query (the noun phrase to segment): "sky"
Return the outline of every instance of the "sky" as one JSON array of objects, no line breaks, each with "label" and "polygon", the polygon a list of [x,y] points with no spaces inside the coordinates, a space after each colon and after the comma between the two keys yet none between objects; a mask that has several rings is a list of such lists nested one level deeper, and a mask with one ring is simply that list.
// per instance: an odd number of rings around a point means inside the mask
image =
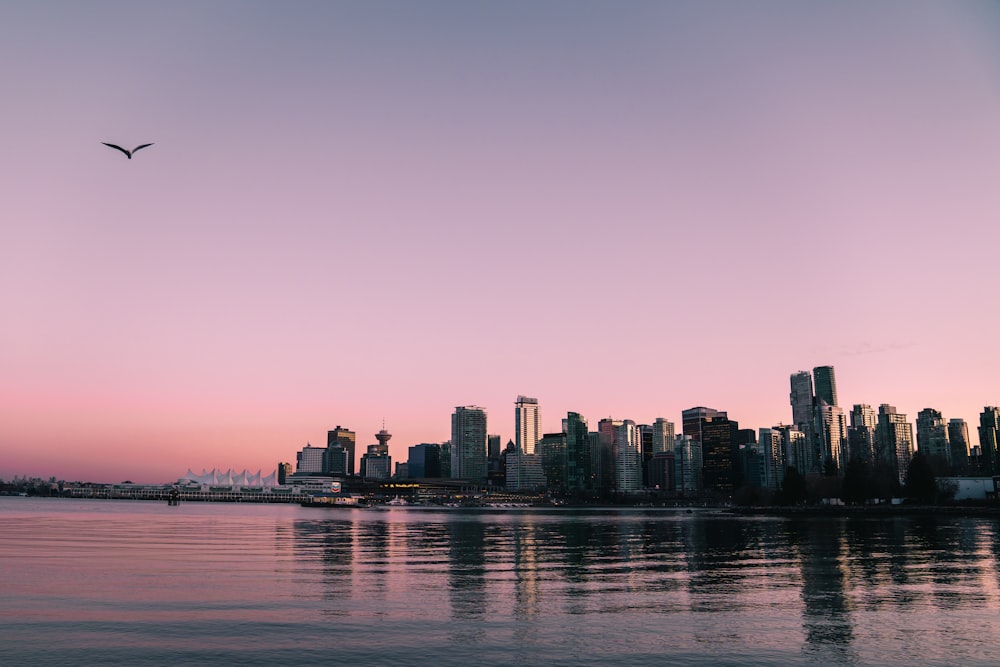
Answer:
[{"label": "sky", "polygon": [[[835,366],[841,405],[890,403],[911,417],[927,406],[969,421],[973,439],[981,408],[1000,403],[997,299],[1000,195],[1000,5],[993,2],[759,2],[527,1],[68,2],[11,0],[0,4],[0,119],[0,480],[22,475],[96,481],[172,482],[191,469],[271,470],[339,424],[357,432],[361,452],[385,422],[393,461],[405,461],[408,445],[448,440],[455,405],[486,407],[490,432],[512,439],[517,395],[539,398],[543,431],[558,431],[567,412],[648,423],[695,406],[713,407],[753,429],[790,421],[789,375],[821,365]],[[155,144],[128,158],[100,144]]]}]

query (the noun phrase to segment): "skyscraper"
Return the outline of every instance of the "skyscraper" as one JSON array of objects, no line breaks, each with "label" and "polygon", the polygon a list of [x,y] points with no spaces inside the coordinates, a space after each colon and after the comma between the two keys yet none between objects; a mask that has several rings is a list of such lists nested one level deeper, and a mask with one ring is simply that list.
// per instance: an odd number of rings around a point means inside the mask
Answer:
[{"label": "skyscraper", "polygon": [[833,366],[820,366],[813,369],[813,377],[815,384],[815,402],[824,401],[829,405],[839,405],[837,401],[837,394],[834,370]]},{"label": "skyscraper", "polygon": [[998,440],[1000,440],[1000,408],[993,406],[985,406],[980,416],[979,439],[981,450],[981,474],[996,475],[1000,474],[1000,452],[998,452]]},{"label": "skyscraper", "polygon": [[696,407],[682,411],[683,433],[700,444],[702,464],[702,488],[724,494],[730,494],[739,484],[737,441],[738,422],[729,420],[726,412],[704,407]]},{"label": "skyscraper", "polygon": [[652,450],[653,454],[664,452],[674,452],[675,431],[675,427],[673,423],[661,417],[656,419],[653,425],[652,436]]},{"label": "skyscraper", "polygon": [[540,438],[540,427],[539,408],[537,399],[518,395],[515,405],[515,443],[518,451],[528,454],[535,454],[537,444]]},{"label": "skyscraper", "polygon": [[477,406],[458,406],[452,416],[451,461],[451,477],[478,482],[485,482],[487,475],[487,418],[485,409]]},{"label": "skyscraper", "polygon": [[956,418],[949,419],[948,430],[951,452],[951,460],[953,473],[958,474],[963,474],[969,470],[970,440],[968,426],[964,419]]},{"label": "skyscraper", "polygon": [[937,474],[948,475],[951,465],[951,454],[947,424],[940,411],[929,408],[926,408],[917,413],[916,426],[916,436],[917,450],[926,456]]},{"label": "skyscraper", "polygon": [[888,465],[894,470],[900,483],[904,483],[913,451],[914,442],[912,425],[907,422],[906,415],[897,412],[895,407],[887,404],[882,404],[879,408],[878,420],[876,429],[875,466]]},{"label": "skyscraper", "polygon": [[432,478],[441,477],[441,445],[431,443],[424,443],[408,447],[408,476],[414,478]]},{"label": "skyscraper", "polygon": [[815,441],[814,448],[818,453],[824,471],[831,470],[842,472],[845,463],[843,454],[847,446],[847,427],[846,418],[841,408],[835,405],[829,404],[825,400],[818,400],[814,407],[815,417],[814,429]]},{"label": "skyscraper", "polygon": [[790,402],[792,409],[792,423],[805,432],[807,426],[811,425],[813,414],[812,408],[813,404],[813,383],[811,374],[806,371],[800,371],[790,375]]},{"label": "skyscraper", "polygon": [[852,408],[850,415],[850,426],[848,430],[848,448],[849,452],[848,461],[859,460],[870,463],[874,462],[875,450],[876,411],[869,405],[865,404],[855,404]]},{"label": "skyscraper", "polygon": [[642,481],[641,448],[640,431],[635,422],[631,420],[624,420],[615,428],[613,449],[615,474],[615,489],[619,492],[628,493],[640,490]]},{"label": "skyscraper", "polygon": [[591,486],[591,458],[588,423],[579,413],[569,412],[565,421],[567,469],[565,476],[567,490],[583,490]]},{"label": "skyscraper", "polygon": [[759,428],[758,448],[764,460],[764,478],[763,483],[765,487],[774,490],[780,489],[783,484],[786,461],[783,434],[779,428]]},{"label": "skyscraper", "polygon": [[[355,464],[356,436],[355,432],[337,425],[335,429],[328,431],[327,449],[339,446],[346,452],[346,470],[345,474],[352,477],[355,473]],[[339,468],[339,455],[333,455],[334,466],[338,468],[337,473],[340,473]],[[328,461],[331,457],[328,453]],[[325,472],[332,472],[329,469]]]}]

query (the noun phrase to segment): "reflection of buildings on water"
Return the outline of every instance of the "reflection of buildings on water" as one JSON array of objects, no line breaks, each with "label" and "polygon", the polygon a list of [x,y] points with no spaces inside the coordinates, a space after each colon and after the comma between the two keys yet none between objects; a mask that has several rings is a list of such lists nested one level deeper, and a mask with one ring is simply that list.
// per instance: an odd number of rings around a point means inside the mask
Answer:
[{"label": "reflection of buildings on water", "polygon": [[843,563],[847,560],[843,521],[809,522],[791,521],[787,529],[788,540],[797,553],[801,578],[802,624],[806,642],[803,648],[805,654],[829,657],[831,652],[841,658],[845,664],[854,664],[852,644],[854,640],[851,605],[846,590],[846,574]]}]

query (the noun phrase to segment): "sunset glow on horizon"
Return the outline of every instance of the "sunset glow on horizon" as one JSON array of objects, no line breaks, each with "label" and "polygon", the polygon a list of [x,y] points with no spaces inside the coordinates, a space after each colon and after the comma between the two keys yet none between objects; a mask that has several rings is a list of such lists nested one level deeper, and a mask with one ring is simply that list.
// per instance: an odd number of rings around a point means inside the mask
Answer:
[{"label": "sunset glow on horizon", "polygon": [[[448,440],[454,406],[476,404],[488,409],[489,432],[513,439],[516,396],[538,397],[543,431],[558,431],[567,412],[650,423],[698,405],[725,410],[746,429],[790,422],[789,374],[822,365],[835,366],[841,405],[890,403],[912,421],[927,406],[975,426],[983,406],[1000,404],[995,270],[1000,233],[1000,7],[990,2],[471,2],[406,2],[6,3],[0,10],[7,136],[0,174],[5,185],[0,226],[0,480],[22,475],[98,481],[172,482],[190,469],[272,470],[339,424],[358,433],[358,458],[385,422],[394,463],[406,460],[407,446]],[[129,147],[154,142],[129,159],[101,142]]]}]

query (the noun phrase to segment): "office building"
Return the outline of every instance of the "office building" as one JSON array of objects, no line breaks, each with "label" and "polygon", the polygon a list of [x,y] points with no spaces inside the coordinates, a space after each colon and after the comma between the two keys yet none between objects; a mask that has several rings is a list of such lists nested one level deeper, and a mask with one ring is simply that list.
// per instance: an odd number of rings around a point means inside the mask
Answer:
[{"label": "office building", "polygon": [[552,490],[565,490],[566,484],[568,462],[567,451],[567,436],[565,432],[543,434],[537,445],[538,454],[545,477],[545,485]]},{"label": "office building", "polygon": [[699,443],[701,451],[702,490],[729,496],[739,484],[742,466],[738,454],[738,422],[729,419],[726,412],[704,407],[697,407],[682,411],[683,433]]},{"label": "office building", "polygon": [[422,443],[408,448],[408,457],[407,464],[409,478],[435,478],[442,477],[441,466],[441,445],[432,443]]},{"label": "office building", "polygon": [[998,438],[1000,438],[1000,408],[993,406],[985,406],[980,416],[979,436],[980,456],[980,473],[987,476],[1000,475],[1000,452],[998,452]]},{"label": "office building", "polygon": [[905,414],[898,413],[895,407],[887,404],[881,404],[879,408],[876,431],[875,466],[887,466],[894,471],[899,482],[904,483],[914,447],[914,442],[912,425],[908,423]]},{"label": "office building", "polygon": [[642,468],[640,432],[635,422],[631,420],[623,420],[614,430],[613,450],[615,475],[615,490],[621,493],[631,493],[642,489]]},{"label": "office building", "polygon": [[[355,473],[356,436],[355,432],[337,425],[335,429],[328,431],[327,449],[338,446],[346,452],[346,472],[342,473],[352,477]],[[334,460],[339,469],[339,454],[335,455],[328,455],[328,460]],[[335,472],[331,469],[326,471],[332,473]]]},{"label": "office building", "polygon": [[535,454],[541,430],[539,408],[537,399],[518,395],[515,405],[515,444],[519,451],[529,454]]},{"label": "office building", "polygon": [[564,431],[566,435],[566,464],[565,483],[567,490],[580,491],[592,487],[591,460],[591,450],[587,420],[579,414],[574,412],[569,412],[564,422]]},{"label": "office building", "polygon": [[453,478],[485,483],[487,476],[487,417],[486,410],[477,406],[458,406],[452,416],[451,461],[451,477]]},{"label": "office building", "polygon": [[851,408],[850,419],[850,425],[848,431],[848,461],[857,460],[870,463],[874,462],[875,438],[875,433],[877,421],[876,412],[869,404],[856,404]]},{"label": "office building", "polygon": [[951,468],[951,451],[947,423],[941,412],[930,408],[926,408],[917,413],[916,424],[916,437],[917,451],[923,453],[927,458],[936,474],[941,475],[949,475]]},{"label": "office building", "polygon": [[320,474],[324,473],[325,448],[318,447],[314,447],[307,443],[306,447],[299,451],[296,456],[296,473],[302,473]]},{"label": "office building", "polygon": [[971,443],[969,433],[968,425],[964,419],[956,418],[951,418],[948,424],[948,433],[951,452],[951,461],[953,474],[966,474],[970,469],[969,463]]}]

